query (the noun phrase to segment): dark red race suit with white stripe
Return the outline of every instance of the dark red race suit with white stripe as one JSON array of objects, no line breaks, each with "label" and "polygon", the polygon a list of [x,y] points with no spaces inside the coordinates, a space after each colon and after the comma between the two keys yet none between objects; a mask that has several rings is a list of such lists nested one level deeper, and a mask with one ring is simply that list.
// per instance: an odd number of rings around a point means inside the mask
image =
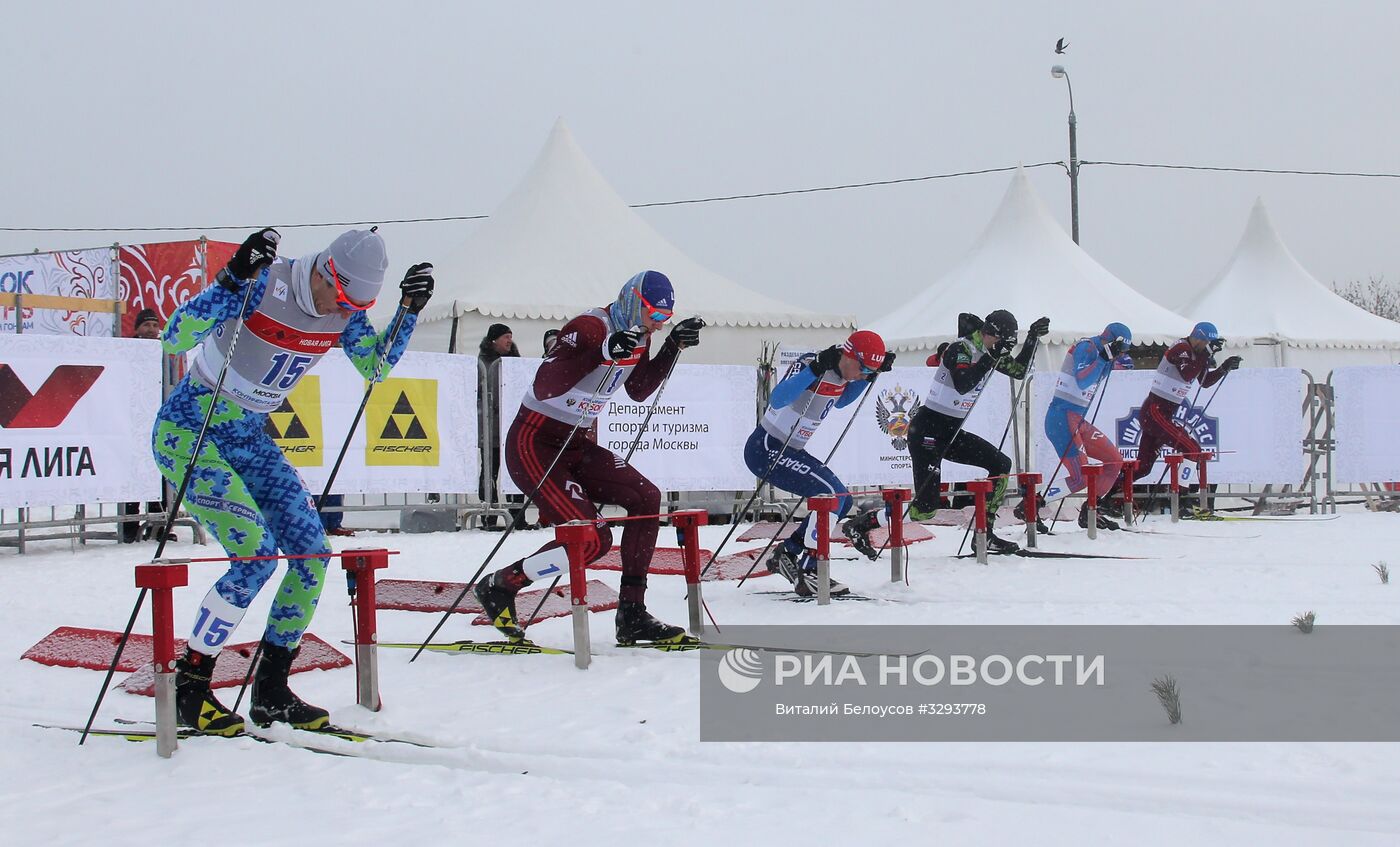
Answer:
[{"label": "dark red race suit with white stripe", "polygon": [[1173,423],[1173,418],[1180,404],[1185,401],[1191,384],[1199,379],[1201,387],[1211,387],[1227,373],[1223,367],[1207,372],[1211,355],[1208,350],[1196,351],[1187,339],[1180,339],[1161,358],[1149,395],[1144,402],[1139,415],[1141,430],[1138,457],[1138,467],[1133,481],[1141,480],[1153,470],[1161,446],[1169,445],[1179,453],[1186,454],[1200,452],[1200,446],[1185,429]]},{"label": "dark red race suit with white stripe", "polygon": [[[584,553],[589,563],[611,550],[612,536],[609,525],[599,520],[594,503],[621,506],[629,516],[657,515],[660,507],[660,490],[621,457],[585,437],[587,429],[621,387],[633,401],[643,402],[659,388],[680,350],[669,338],[652,358],[648,335],[627,359],[614,361],[607,357],[607,340],[614,331],[607,308],[592,309],[566,323],[538,371],[506,436],[504,462],[516,486],[533,498],[545,523],[557,524],[575,520],[593,520],[597,532]],[[625,522],[621,539],[622,586],[621,601],[644,603],[647,571],[654,552],[659,520],[653,517]],[[560,548],[559,542],[550,542],[538,552]]]}]

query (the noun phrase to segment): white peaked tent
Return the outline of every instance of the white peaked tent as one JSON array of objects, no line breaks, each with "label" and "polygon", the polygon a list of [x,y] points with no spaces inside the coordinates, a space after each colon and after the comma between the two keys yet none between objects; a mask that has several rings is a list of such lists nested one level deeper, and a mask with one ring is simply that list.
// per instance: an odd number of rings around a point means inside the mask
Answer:
[{"label": "white peaked tent", "polygon": [[1400,351],[1400,325],[1365,311],[1332,292],[1304,269],[1279,238],[1261,198],[1255,204],[1242,237],[1226,267],[1215,280],[1185,306],[1182,312],[1193,320],[1211,320],[1234,348],[1250,346],[1250,350],[1237,350],[1249,365],[1284,365],[1309,369],[1320,380],[1329,368],[1351,364],[1394,364]]},{"label": "white peaked tent", "polygon": [[1044,206],[1022,169],[1017,169],[1001,203],[975,244],[957,265],[898,310],[874,322],[870,328],[880,332],[893,349],[927,353],[955,335],[960,311],[983,316],[996,309],[1007,309],[1017,316],[1023,335],[1031,322],[1042,315],[1051,318],[1051,332],[1044,340],[1046,354],[1039,365],[1058,367],[1067,347],[1080,338],[1099,333],[1108,322],[1121,321],[1132,329],[1135,343],[1169,343],[1190,331],[1190,322],[1150,300],[1107,271],[1070,239]]},{"label": "white peaked tent", "polygon": [[676,289],[677,316],[700,315],[708,324],[699,347],[686,351],[686,363],[756,363],[763,341],[826,346],[845,337],[855,324],[852,316],[814,313],[757,293],[699,265],[659,235],[622,200],[583,153],[562,121],[557,122],[532,168],[495,213],[454,252],[435,264],[438,287],[430,306],[422,314],[411,343],[412,349],[474,353],[491,323],[510,325],[523,356],[541,356],[543,331],[561,326],[584,310],[613,302],[623,284],[640,270],[655,269],[668,275]]}]

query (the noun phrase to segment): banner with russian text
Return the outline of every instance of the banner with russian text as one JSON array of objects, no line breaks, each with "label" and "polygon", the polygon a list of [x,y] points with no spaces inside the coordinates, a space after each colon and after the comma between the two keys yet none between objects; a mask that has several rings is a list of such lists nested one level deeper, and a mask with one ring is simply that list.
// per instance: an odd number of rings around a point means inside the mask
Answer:
[{"label": "banner with russian text", "polygon": [[160,347],[157,341],[30,334],[0,336],[0,508],[106,502],[159,500],[161,479],[151,456],[150,433],[161,400]]},{"label": "banner with russian text", "polygon": [[[751,489],[755,480],[743,460],[743,445],[754,427],[755,372],[751,366],[699,365],[680,364],[675,367],[630,463],[663,491],[714,491]],[[574,437],[595,437],[598,443],[622,457],[636,439],[653,397],[633,400],[622,387],[604,407],[597,420],[596,435],[588,436],[582,431]],[[502,451],[506,434],[542,360],[511,357],[499,360],[501,387],[501,413]],[[521,493],[501,461],[500,486],[506,493]]]}]

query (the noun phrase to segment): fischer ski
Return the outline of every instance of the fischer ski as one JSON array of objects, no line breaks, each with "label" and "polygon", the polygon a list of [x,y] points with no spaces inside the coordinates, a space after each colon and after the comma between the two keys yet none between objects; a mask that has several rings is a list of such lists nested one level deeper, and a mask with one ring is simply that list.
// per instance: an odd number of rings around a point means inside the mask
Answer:
[{"label": "fischer ski", "polygon": [[[411,649],[416,650],[421,646],[428,651],[451,653],[468,653],[502,655],[572,655],[575,651],[539,645],[531,641],[504,641],[482,642],[465,640],[463,641],[430,643],[425,646],[418,643],[392,642],[380,642],[375,646],[393,649]],[[354,642],[342,641],[347,645]]]},{"label": "fischer ski", "polygon": [[[1161,557],[1128,556],[1101,554],[1088,554],[1046,551],[1022,548],[1014,552],[1002,554],[988,552],[990,556],[1016,556],[1028,558],[1067,559],[1101,559],[1124,560],[1144,560]],[[954,557],[960,559],[975,558],[976,553],[967,553]]]},{"label": "fischer ski", "polygon": [[[313,730],[288,727],[295,734],[291,740],[263,734],[260,728],[250,727],[238,734],[229,736],[208,734],[190,727],[178,727],[176,735],[180,739],[211,738],[223,740],[246,738],[267,744],[285,743],[289,746],[334,755],[354,755],[346,752],[310,746],[302,736],[323,736],[356,743],[371,742],[402,744],[431,749],[434,745],[391,736],[382,736],[331,726]],[[91,736],[119,738],[134,742],[152,741],[156,739],[156,730],[151,723],[117,719],[117,723],[126,726],[115,728],[93,728],[87,733]],[[82,733],[82,727],[41,724],[35,723],[35,727]]]}]

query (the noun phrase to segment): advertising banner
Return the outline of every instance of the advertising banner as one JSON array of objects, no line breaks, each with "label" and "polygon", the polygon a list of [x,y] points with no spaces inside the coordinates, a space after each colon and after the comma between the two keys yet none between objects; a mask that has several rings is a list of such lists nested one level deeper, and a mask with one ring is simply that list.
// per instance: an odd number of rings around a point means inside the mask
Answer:
[{"label": "advertising banner", "polygon": [[[336,493],[413,493],[474,491],[479,471],[475,394],[477,381],[475,357],[409,351],[373,391],[362,420],[356,428],[331,492]],[[333,351],[300,381],[279,409],[268,415],[267,429],[314,493],[320,494],[368,384],[345,356]]]},{"label": "advertising banner", "polygon": [[126,304],[121,335],[127,337],[131,335],[136,314],[145,308],[155,310],[162,322],[167,320],[172,312],[208,285],[205,272],[206,265],[211,278],[230,258],[239,245],[219,242],[182,241],[163,243],[125,245],[118,248],[119,272],[119,296]]},{"label": "advertising banner", "polygon": [[[743,462],[743,445],[755,426],[754,402],[755,372],[750,366],[677,365],[630,463],[662,490],[743,490],[752,488],[755,479]],[[581,431],[575,438],[590,437],[620,456],[625,454],[637,435],[653,397],[638,401],[627,396],[624,387],[604,406],[592,436]],[[502,442],[542,359],[508,358],[500,360]],[[500,485],[506,493],[521,493],[501,464]]]},{"label": "advertising banner", "polygon": [[80,338],[38,334],[10,335],[0,333],[0,508],[157,500],[160,495],[160,477],[151,456],[150,433],[161,399],[159,342],[109,338]]},{"label": "advertising banner", "polygon": [[[76,298],[113,300],[117,298],[117,282],[113,275],[113,247],[51,253],[39,253],[0,257],[0,294],[33,294]],[[23,314],[18,316],[14,308],[0,305],[0,335],[16,335],[16,322],[23,321],[23,334],[98,337],[113,337],[115,328],[115,316],[111,308],[94,311],[69,311],[61,309],[31,308],[21,304]]]},{"label": "advertising banner", "polygon": [[[1173,422],[1182,427],[1206,450],[1217,454],[1208,471],[1210,483],[1251,484],[1301,482],[1304,469],[1302,442],[1305,429],[1301,411],[1306,382],[1300,370],[1281,368],[1239,369],[1212,387],[1199,390],[1178,408]],[[1124,458],[1137,459],[1142,432],[1140,412],[1153,380],[1154,371],[1113,371],[1103,384],[1090,415],[1096,428],[1113,440]],[[1054,375],[1046,373],[1036,380],[1033,396],[1032,429],[1036,438],[1037,469],[1048,483],[1053,473],[1058,480],[1046,496],[1061,494],[1063,473],[1055,474],[1059,456],[1044,431],[1045,414],[1054,393]],[[1181,474],[1183,484],[1195,483],[1196,469],[1191,463],[1183,463]],[[1166,468],[1159,458],[1156,471],[1141,484],[1166,483],[1160,471]]]},{"label": "advertising banner", "polygon": [[1395,437],[1400,430],[1400,368],[1392,366],[1336,368],[1331,375],[1334,392],[1335,430],[1334,481],[1340,483],[1362,483],[1400,480],[1400,438]]}]

